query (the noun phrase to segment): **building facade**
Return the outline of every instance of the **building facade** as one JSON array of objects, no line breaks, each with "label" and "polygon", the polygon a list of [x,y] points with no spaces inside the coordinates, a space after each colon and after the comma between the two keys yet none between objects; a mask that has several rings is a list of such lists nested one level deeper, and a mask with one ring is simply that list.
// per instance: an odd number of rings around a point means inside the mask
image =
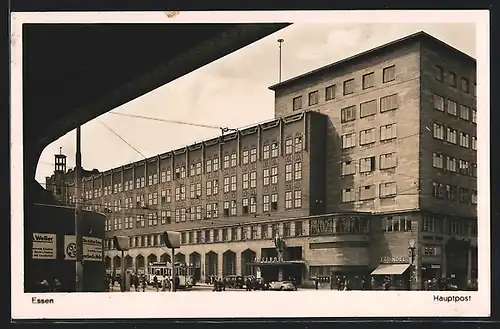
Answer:
[{"label": "building facade", "polygon": [[[424,33],[419,33],[272,86],[275,93],[275,120],[102,173],[91,172],[83,178],[83,199],[89,209],[107,213],[106,228],[108,235],[107,265],[111,270],[120,268],[120,254],[110,242],[114,235],[129,235],[132,247],[126,256],[126,268],[140,273],[152,261],[170,261],[170,255],[161,245],[160,234],[167,229],[181,232],[182,244],[175,259],[194,264],[196,278],[202,280],[210,276],[244,275],[293,276],[300,282],[333,275],[347,276],[353,282],[371,274],[396,276],[413,289],[422,289],[426,279],[446,277],[463,286],[477,275],[477,189],[475,60]],[[60,197],[71,203],[75,200],[69,175],[56,175],[65,187]],[[273,241],[276,236],[282,237],[286,245],[283,259],[279,258]],[[47,187],[55,185],[55,175],[47,180]]]}]

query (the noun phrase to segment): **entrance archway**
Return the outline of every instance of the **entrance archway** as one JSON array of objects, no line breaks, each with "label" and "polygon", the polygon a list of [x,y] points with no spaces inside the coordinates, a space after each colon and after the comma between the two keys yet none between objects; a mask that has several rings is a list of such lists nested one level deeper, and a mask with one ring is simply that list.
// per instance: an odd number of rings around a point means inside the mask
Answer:
[{"label": "entrance archway", "polygon": [[106,273],[109,274],[111,274],[111,258],[108,256],[106,256],[104,260],[105,264]]},{"label": "entrance archway", "polygon": [[193,269],[193,277],[195,282],[198,282],[201,278],[201,256],[199,253],[195,252],[194,252],[189,255],[189,263],[192,265]]},{"label": "entrance archway", "polygon": [[235,275],[236,273],[236,253],[230,250],[227,250],[227,251],[223,253],[223,277],[225,277],[229,275]]},{"label": "entrance archway", "polygon": [[212,251],[209,251],[209,252],[205,254],[205,274],[207,278],[212,277],[217,277],[218,275],[218,254]]},{"label": "entrance archway", "polygon": [[169,254],[165,253],[163,253],[160,257],[160,262],[166,263],[170,263],[171,261],[171,256]]},{"label": "entrance archway", "polygon": [[139,274],[145,274],[145,261],[144,256],[140,255],[139,254],[136,258],[136,272]]},{"label": "entrance archway", "polygon": [[113,268],[116,276],[116,274],[121,274],[121,257],[119,256],[115,256],[113,259]]},{"label": "entrance archway", "polygon": [[150,254],[147,259],[148,265],[149,267],[149,264],[157,262],[157,256],[154,254]]},{"label": "entrance archway", "polygon": [[241,268],[242,274],[243,276],[254,275],[255,277],[255,266],[250,265],[250,263],[254,262],[256,257],[256,252],[250,249],[247,249],[241,253]]},{"label": "entrance archway", "polygon": [[184,263],[186,262],[186,258],[184,254],[182,253],[177,253],[175,256],[175,261],[180,263]]},{"label": "entrance archway", "polygon": [[125,256],[125,268],[128,270],[132,270],[133,266],[133,260],[131,256],[130,255],[126,255],[128,256]]}]

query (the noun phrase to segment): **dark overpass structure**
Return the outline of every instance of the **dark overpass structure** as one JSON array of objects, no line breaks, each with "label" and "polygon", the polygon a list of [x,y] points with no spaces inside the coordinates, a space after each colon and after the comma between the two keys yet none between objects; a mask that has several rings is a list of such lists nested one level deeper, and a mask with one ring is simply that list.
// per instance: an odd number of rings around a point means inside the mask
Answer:
[{"label": "dark overpass structure", "polygon": [[23,29],[23,114],[25,203],[29,204],[41,199],[43,192],[35,180],[36,167],[40,156],[45,147],[73,129],[117,107],[249,44],[290,25],[286,23],[252,24],[24,24]]}]

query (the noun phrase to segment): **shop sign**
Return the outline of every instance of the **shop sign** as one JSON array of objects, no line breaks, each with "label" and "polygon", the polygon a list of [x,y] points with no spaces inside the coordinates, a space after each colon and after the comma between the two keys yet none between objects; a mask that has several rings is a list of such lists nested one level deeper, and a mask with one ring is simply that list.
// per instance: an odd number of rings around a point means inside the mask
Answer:
[{"label": "shop sign", "polygon": [[76,260],[76,237],[73,235],[65,235],[64,238],[64,250],[65,254],[64,259],[67,260]]},{"label": "shop sign", "polygon": [[383,264],[398,264],[409,263],[409,258],[404,256],[382,256],[380,259],[380,263]]},{"label": "shop sign", "polygon": [[56,259],[57,254],[56,253],[56,234],[44,233],[33,233],[32,244],[32,259]]},{"label": "shop sign", "polygon": [[95,261],[102,262],[103,260],[103,252],[102,239],[93,237],[83,237],[83,260],[86,261]]}]

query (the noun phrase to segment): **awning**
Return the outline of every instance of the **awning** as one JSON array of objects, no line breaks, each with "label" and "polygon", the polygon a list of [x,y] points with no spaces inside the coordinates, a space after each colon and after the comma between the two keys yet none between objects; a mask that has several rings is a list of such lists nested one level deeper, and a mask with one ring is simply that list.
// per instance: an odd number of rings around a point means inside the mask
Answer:
[{"label": "awning", "polygon": [[410,265],[411,264],[381,264],[370,274],[373,275],[398,275],[402,274],[407,270]]}]

